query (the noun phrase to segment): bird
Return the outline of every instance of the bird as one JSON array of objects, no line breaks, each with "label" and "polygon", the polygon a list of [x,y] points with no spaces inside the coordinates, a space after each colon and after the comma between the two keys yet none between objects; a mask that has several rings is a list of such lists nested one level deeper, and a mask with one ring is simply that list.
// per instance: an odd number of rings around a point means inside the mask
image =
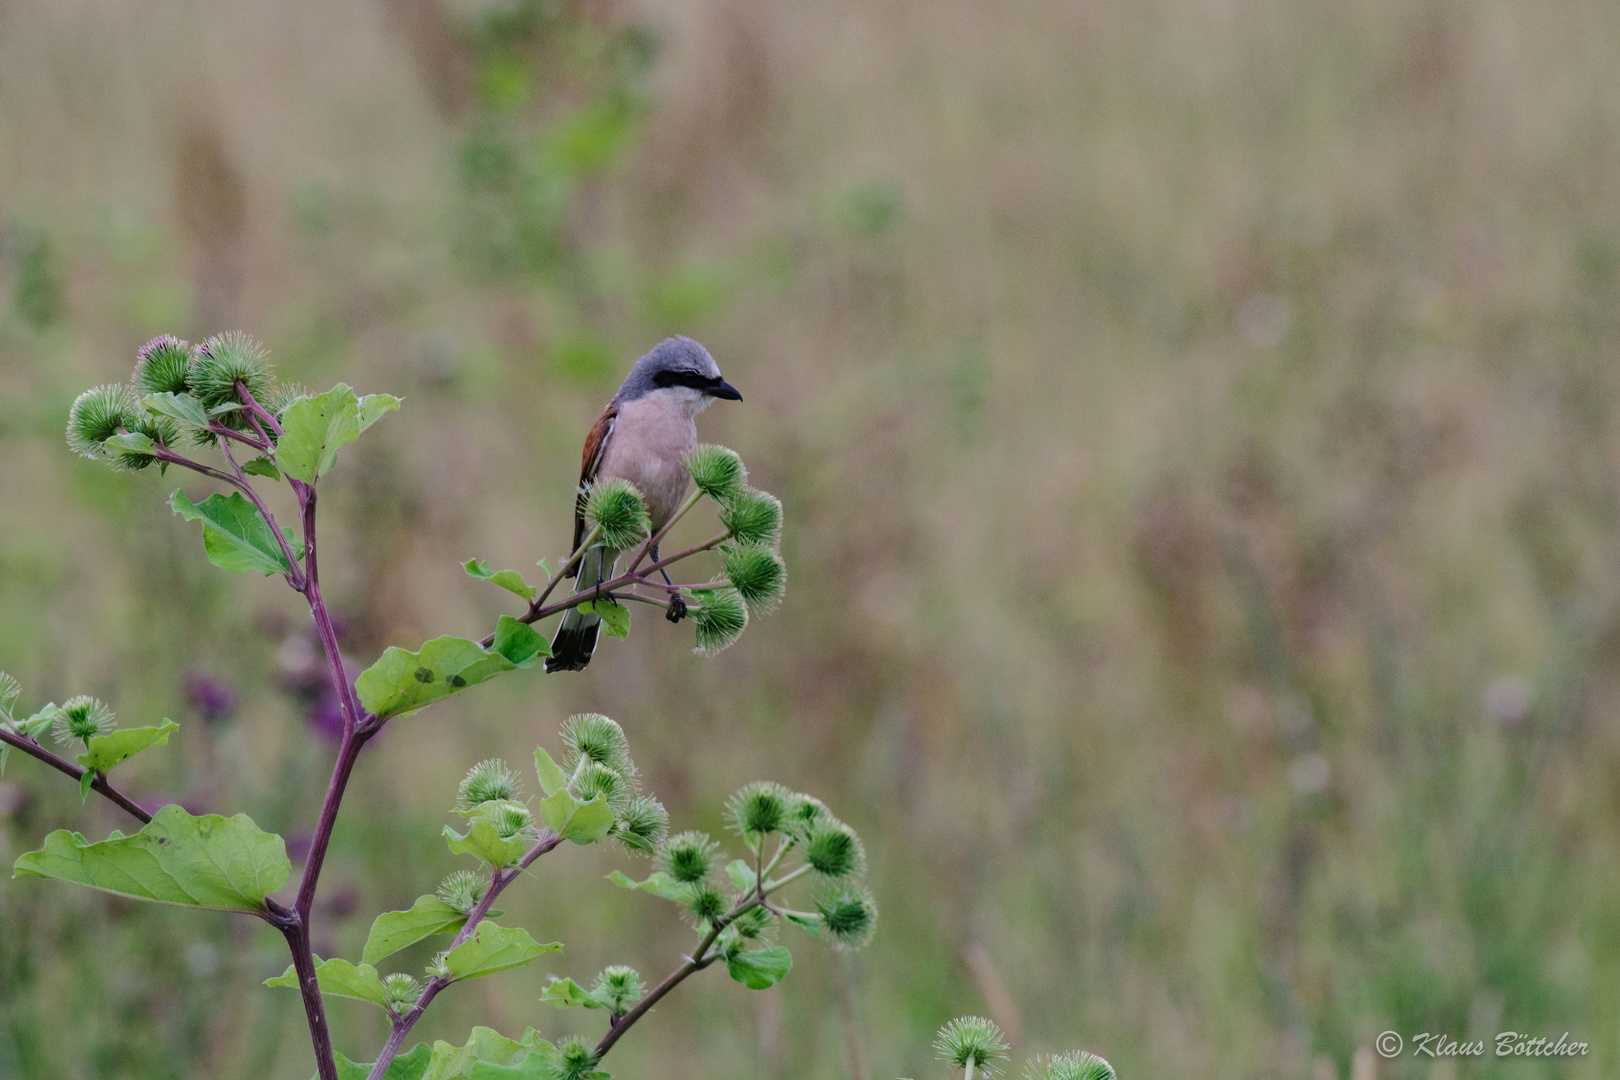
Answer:
[{"label": "bird", "polygon": [[[652,536],[657,534],[684,502],[691,482],[684,460],[696,445],[695,417],[716,399],[742,401],[742,394],[724,380],[711,354],[697,341],[678,335],[665,339],[635,362],[625,380],[586,437],[576,498],[572,555],[578,552],[587,534],[584,509],[591,486],[606,479],[621,478],[635,486],[646,504]],[[552,655],[545,660],[545,671],[582,670],[588,665],[598,640],[601,618],[575,608],[566,611],[552,642]],[[574,594],[592,590],[614,576],[619,551],[597,544],[580,555],[566,576],[577,577]],[[680,617],[672,602],[671,618]],[[656,545],[650,553],[657,559]]]}]

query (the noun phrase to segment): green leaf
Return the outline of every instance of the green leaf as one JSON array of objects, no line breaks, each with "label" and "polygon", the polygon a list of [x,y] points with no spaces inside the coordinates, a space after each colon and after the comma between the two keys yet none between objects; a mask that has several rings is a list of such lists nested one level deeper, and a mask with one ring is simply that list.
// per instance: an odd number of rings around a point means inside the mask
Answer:
[{"label": "green leaf", "polygon": [[580,1007],[591,1009],[599,1009],[604,1006],[570,978],[553,976],[543,991],[540,998],[540,1002],[561,1008]]},{"label": "green leaf", "polygon": [[787,919],[804,929],[813,936],[820,936],[823,928],[821,920],[815,915],[799,912],[783,910],[781,914]]},{"label": "green leaf", "polygon": [[427,937],[461,929],[467,916],[435,895],[425,895],[418,898],[408,910],[384,912],[374,920],[362,953],[363,962],[372,964]]},{"label": "green leaf", "polygon": [[463,564],[463,568],[469,575],[479,579],[488,581],[527,600],[533,600],[538,593],[538,589],[527,584],[521,575],[513,570],[494,571],[487,562],[474,558]]},{"label": "green leaf", "polygon": [[727,874],[734,886],[738,891],[746,894],[754,889],[757,879],[754,869],[742,860],[735,860],[727,865]]},{"label": "green leaf", "polygon": [[22,855],[15,864],[15,876],[59,879],[126,896],[171,904],[250,912],[261,911],[265,897],[281,889],[289,878],[290,866],[281,837],[260,830],[244,813],[228,819],[214,814],[194,818],[176,804],[163,807],[145,827],[131,837],[117,836],[93,845],[77,834],[62,829],[48,835],[41,849]]},{"label": "green leaf", "polygon": [[571,815],[564,828],[558,831],[563,838],[583,846],[604,840],[611,831],[615,822],[614,814],[602,796],[598,796],[590,801],[579,806]]},{"label": "green leaf", "polygon": [[[187,520],[202,522],[205,549],[210,561],[222,569],[234,572],[258,571],[267,576],[291,571],[271,528],[254,506],[239,493],[234,492],[227,496],[217,493],[211,495],[201,504],[195,504],[180,490],[176,490],[171,499],[172,510]],[[302,543],[294,540],[291,545],[296,558],[302,558]]]},{"label": "green leaf", "polygon": [[758,990],[768,989],[783,978],[793,965],[790,951],[783,946],[772,946],[767,948],[735,952],[726,957],[729,974],[733,979],[751,989]]},{"label": "green leaf", "polygon": [[361,430],[358,399],[347,385],[340,383],[331,390],[315,397],[301,397],[286,407],[282,416],[283,434],[278,441],[275,458],[280,468],[288,477],[312,484],[334,466],[338,449],[358,438]]},{"label": "green leaf", "polygon": [[78,755],[78,762],[85,768],[105,773],[150,746],[167,744],[169,735],[179,729],[179,725],[165,717],[160,726],[123,729],[91,738],[86,753]]},{"label": "green leaf", "polygon": [[580,612],[593,613],[602,619],[602,630],[612,637],[626,640],[630,631],[630,612],[628,608],[608,599],[584,602],[579,607]]},{"label": "green leaf", "polygon": [[103,445],[114,454],[150,454],[156,445],[149,436],[141,433],[135,432],[116,435],[104,441]]},{"label": "green leaf", "polygon": [[540,814],[542,823],[553,832],[560,835],[566,827],[580,804],[565,788],[541,801]]},{"label": "green leaf", "polygon": [[506,657],[514,666],[525,669],[533,666],[540,656],[551,656],[551,650],[548,641],[530,626],[508,615],[503,615],[499,618],[491,650]]},{"label": "green leaf", "polygon": [[[555,1048],[529,1028],[522,1041],[514,1041],[489,1028],[474,1027],[465,1047],[455,1047],[444,1041],[434,1043],[430,1065],[421,1080],[451,1080],[492,1075],[499,1078],[513,1077],[519,1080],[557,1080],[554,1065],[557,1059]],[[527,1066],[537,1057],[546,1065],[546,1071],[528,1071]],[[518,1068],[517,1072],[479,1072],[491,1068]]]},{"label": "green leaf", "polygon": [[544,794],[548,797],[566,788],[567,778],[561,768],[557,765],[544,748],[537,748],[535,752],[535,761],[539,783]]},{"label": "green leaf", "polygon": [[210,422],[208,413],[200,401],[188,394],[182,395],[167,392],[148,395],[141,400],[142,406],[150,412],[171,418],[190,426],[206,428]]},{"label": "green leaf", "polygon": [[413,653],[398,647],[389,647],[380,659],[358,677],[356,685],[362,705],[381,719],[414,711],[464,688],[517,668],[517,664],[498,652],[486,651],[475,641],[445,635],[425,643],[419,652]]},{"label": "green leaf", "polygon": [[553,575],[547,559],[542,558],[537,561],[536,565],[548,579]]},{"label": "green leaf", "polygon": [[242,464],[242,471],[247,474],[265,476],[277,481],[281,480],[281,473],[273,460],[268,457],[260,456]]},{"label": "green leaf", "polygon": [[466,835],[458,834],[449,826],[444,827],[443,833],[452,854],[471,854],[494,867],[506,867],[518,862],[528,849],[530,841],[521,835],[510,838],[501,838],[488,818],[473,818]]},{"label": "green leaf", "polygon": [[607,875],[609,880],[622,888],[646,891],[675,902],[685,902],[690,894],[689,888],[662,871],[653,872],[645,881],[637,882],[616,870]]},{"label": "green leaf", "polygon": [[79,783],[81,799],[81,806],[87,801],[89,792],[92,788],[96,773],[92,770],[86,770],[79,778]]},{"label": "green leaf", "polygon": [[[387,998],[381,978],[375,968],[367,962],[357,965],[340,958],[325,960],[315,957],[315,963],[318,986],[323,996],[328,995],[346,997],[370,1002],[387,1010]],[[265,981],[267,987],[299,988],[299,982],[294,968],[290,965],[282,976]]]},{"label": "green leaf", "polygon": [[371,394],[359,398],[359,431],[364,432],[387,412],[398,411],[402,399],[388,394]]},{"label": "green leaf", "polygon": [[[409,1051],[395,1057],[384,1074],[384,1080],[423,1080],[431,1062],[432,1048],[426,1043],[419,1043]],[[334,1052],[339,1080],[368,1080],[373,1063],[354,1063],[340,1052]]]},{"label": "green leaf", "polygon": [[48,704],[16,726],[24,736],[37,740],[38,736],[51,726],[59,712],[59,708],[54,702]]},{"label": "green leaf", "polygon": [[[499,1065],[486,1062],[475,1062],[467,1076],[468,1080],[556,1080],[561,1074],[559,1070],[560,1056],[554,1049],[551,1053],[531,1052],[521,1060],[509,1065]],[[599,1077],[608,1077],[605,1073],[593,1072],[585,1075],[581,1080],[592,1080]]]},{"label": "green leaf", "polygon": [[474,979],[527,964],[545,954],[562,951],[561,943],[539,943],[526,931],[519,928],[505,928],[489,922],[481,922],[469,938],[446,955],[445,963],[453,980]]}]

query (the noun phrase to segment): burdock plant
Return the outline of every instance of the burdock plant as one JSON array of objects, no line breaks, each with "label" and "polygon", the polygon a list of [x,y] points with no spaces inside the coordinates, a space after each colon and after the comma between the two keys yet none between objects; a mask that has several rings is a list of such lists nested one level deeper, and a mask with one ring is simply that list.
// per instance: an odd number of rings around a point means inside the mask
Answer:
[{"label": "burdock plant", "polygon": [[[463,568],[523,601],[482,637],[437,636],[413,650],[393,646],[357,676],[350,673],[322,593],[317,556],[318,491],[343,449],[402,403],[390,394],[359,395],[342,383],[319,395],[277,383],[259,343],[231,332],[195,346],[166,335],[140,349],[130,383],[94,387],[72,403],[66,428],[69,449],[122,470],[176,467],[205,479],[214,490],[199,500],[179,489],[169,497],[174,513],[200,526],[203,554],[220,570],[280,577],[309,609],[342,708],[341,736],[300,879],[293,885],[284,841],[243,815],[194,814],[174,803],[151,813],[110,782],[113,769],[179,730],[172,721],[119,729],[107,704],[83,694],[23,715],[17,682],[0,672],[0,770],[11,749],[31,756],[105,797],[139,822],[139,831],[92,841],[69,829],[54,832],[15,862],[16,877],[58,879],[134,899],[253,915],[282,933],[291,958],[286,973],[267,982],[300,994],[320,1080],[399,1077],[603,1080],[602,1060],[652,1007],[688,977],[716,965],[751,990],[768,989],[790,972],[793,954],[775,938],[785,922],[842,950],[866,945],[877,921],[860,838],[819,800],[766,781],[747,785],[730,798],[724,812],[742,850],[730,854],[703,832],[669,833],[667,811],[642,785],[623,730],[607,716],[580,713],[562,724],[557,753],[534,749],[534,794],[526,770],[494,758],[473,765],[446,804],[457,820],[442,829],[450,853],[471,860],[405,909],[377,915],[358,959],[315,955],[316,894],[351,774],[363,747],[387,725],[498,676],[537,669],[550,647],[535,623],[590,602],[616,637],[630,632],[628,601],[691,614],[697,652],[712,654],[731,645],[746,628],[750,610],[770,610],[782,599],[787,571],[779,553],[782,503],[749,486],[741,458],[723,447],[698,447],[687,459],[696,489],[669,523],[651,536],[642,495],[624,481],[604,481],[586,494],[591,540],[624,552],[623,570],[594,590],[551,600],[573,559],[564,557],[539,585],[473,558]],[[599,1037],[547,1040],[531,1027],[515,1039],[478,1027],[463,1046],[405,1042],[438,995],[456,984],[529,964],[562,948],[497,921],[497,899],[541,858],[565,842],[587,846],[612,840],[655,861],[642,881],[615,870],[611,881],[679,906],[698,937],[669,974],[650,986],[628,966],[609,965],[586,984],[554,976],[541,999],[551,1005],[602,1010],[607,1021]],[[325,1008],[330,996],[357,998],[383,1010],[390,1028],[387,1042],[361,1065],[333,1049]],[[658,551],[674,523],[706,499],[720,525],[712,537],[660,559]],[[990,1076],[996,1041],[963,1020],[948,1039],[951,1061]],[[382,970],[401,949],[430,940],[442,946],[422,971]],[[666,571],[711,551],[722,563],[708,580],[677,584]],[[294,504],[293,526],[283,527],[270,505],[272,492]],[[181,446],[209,448],[218,458],[207,464]],[[62,754],[40,741],[49,730]],[[1068,1080],[1050,1068],[1041,1080]]]}]

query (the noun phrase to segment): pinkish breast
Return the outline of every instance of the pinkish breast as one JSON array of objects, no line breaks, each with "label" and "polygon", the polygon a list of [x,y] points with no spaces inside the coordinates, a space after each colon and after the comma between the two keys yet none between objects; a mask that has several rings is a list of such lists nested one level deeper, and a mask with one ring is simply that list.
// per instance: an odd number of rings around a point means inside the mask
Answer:
[{"label": "pinkish breast", "polygon": [[656,392],[621,406],[597,475],[603,478],[619,477],[629,481],[641,492],[648,506],[652,529],[656,532],[678,509],[688,490],[690,481],[683,459],[696,443],[695,425],[688,409],[678,401],[665,399],[665,395]]}]

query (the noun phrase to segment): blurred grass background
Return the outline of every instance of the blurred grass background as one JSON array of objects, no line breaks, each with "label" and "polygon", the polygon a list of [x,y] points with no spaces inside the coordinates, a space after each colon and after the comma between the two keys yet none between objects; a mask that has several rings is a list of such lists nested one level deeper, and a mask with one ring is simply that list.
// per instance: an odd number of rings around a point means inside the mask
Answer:
[{"label": "blurred grass background", "polygon": [[[952,1014],[989,1013],[1026,1053],[1085,1045],[1132,1077],[1343,1078],[1396,1080],[1613,1076],[1620,1067],[1620,820],[1617,816],[1620,401],[1620,8],[1597,0],[1046,0],[853,3],[408,0],[10,3],[0,6],[0,665],[24,681],[28,706],[93,691],[133,723],[180,719],[177,744],[130,765],[125,787],[254,818],[294,839],[311,828],[332,753],[314,732],[306,617],[280,583],[225,578],[164,503],[180,477],[119,476],[69,456],[60,437],[69,401],[88,384],[124,378],[150,335],[244,328],[269,344],[283,378],[404,394],[406,406],[349,451],[324,500],[327,589],[355,661],[441,633],[477,633],[505,607],[455,564],[474,555],[517,568],[565,551],[580,439],[634,357],[671,331],[704,340],[747,401],[704,414],[702,437],[734,446],[788,509],[789,601],[717,660],[690,656],[690,633],[644,615],[581,676],[516,675],[395,725],[363,758],[324,882],[319,953],[356,955],[374,913],[403,906],[454,867],[437,834],[463,768],[491,754],[520,762],[574,710],[614,715],[678,826],[718,828],[721,797],[766,777],[821,795],[867,839],[882,918],[874,947],[846,963],[807,945],[780,990],[758,995],[710,975],[670,998],[608,1061],[618,1077],[936,1077],[927,1040]],[[312,1071],[298,999],[256,985],[286,964],[279,938],[246,920],[140,907],[44,883],[0,887],[0,1077],[307,1077]],[[417,1034],[461,1042],[471,1024],[594,1031],[594,1019],[539,1006],[544,978],[626,961],[656,979],[690,944],[671,911],[601,880],[627,858],[577,849],[552,856],[504,906],[562,956],[443,996]],[[0,786],[0,853],[8,861],[55,826],[102,834],[123,821],[16,757]],[[1383,1029],[1481,1039],[1509,1029],[1591,1043],[1574,1063],[1364,1059]],[[338,1048],[366,1059],[385,1034],[375,1010],[334,1004]]]}]

